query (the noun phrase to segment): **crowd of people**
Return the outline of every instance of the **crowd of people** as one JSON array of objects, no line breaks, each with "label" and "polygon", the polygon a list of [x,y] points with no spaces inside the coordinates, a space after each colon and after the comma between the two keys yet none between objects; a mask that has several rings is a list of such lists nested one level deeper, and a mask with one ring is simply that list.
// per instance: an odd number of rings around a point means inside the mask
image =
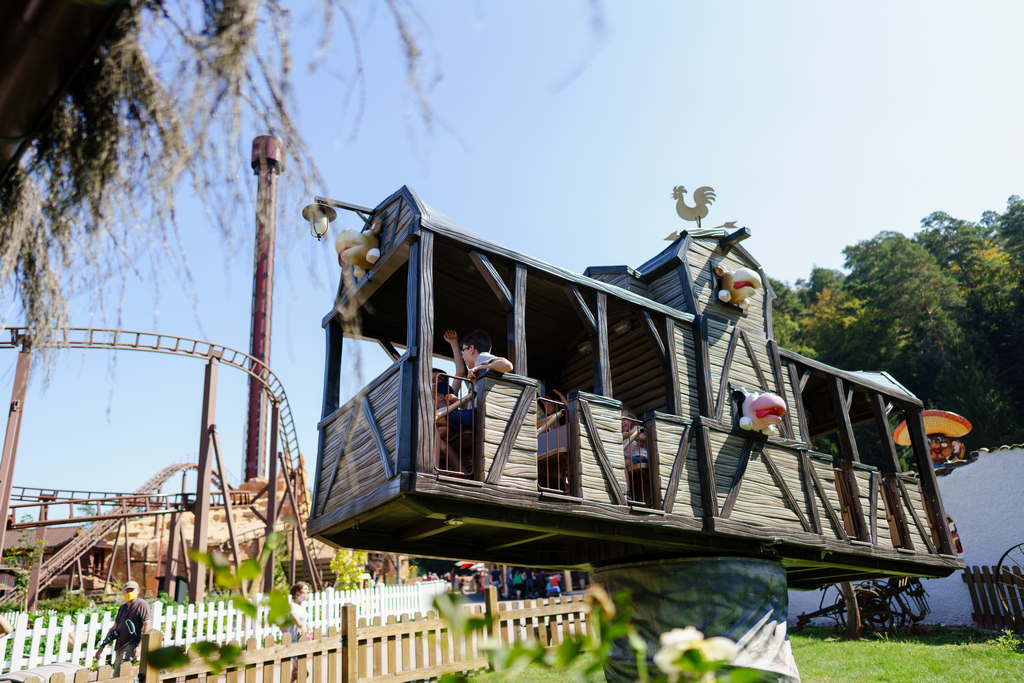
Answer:
[{"label": "crowd of people", "polygon": [[[549,597],[556,597],[572,590],[573,586],[565,583],[565,573],[555,570],[549,571],[525,567],[513,567],[507,569],[503,580],[501,569],[495,568],[490,571],[482,570],[476,571],[469,575],[459,575],[454,568],[447,578],[454,592],[483,592],[489,586],[497,587],[500,598],[509,600],[522,599],[535,599]],[[570,575],[576,575],[576,582],[581,590],[585,587],[585,575],[571,571]]]}]

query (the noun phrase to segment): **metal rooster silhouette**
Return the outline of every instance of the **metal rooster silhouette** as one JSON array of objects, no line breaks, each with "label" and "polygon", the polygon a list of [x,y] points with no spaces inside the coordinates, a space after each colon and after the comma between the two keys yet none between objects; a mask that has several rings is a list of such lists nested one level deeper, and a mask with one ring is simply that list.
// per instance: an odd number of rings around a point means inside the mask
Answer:
[{"label": "metal rooster silhouette", "polygon": [[676,207],[677,214],[684,220],[695,221],[700,229],[701,219],[708,215],[710,205],[716,198],[713,188],[706,186],[698,188],[694,193],[695,206],[691,207],[686,204],[684,194],[688,191],[682,186],[675,186],[672,193],[672,198],[677,200]]}]

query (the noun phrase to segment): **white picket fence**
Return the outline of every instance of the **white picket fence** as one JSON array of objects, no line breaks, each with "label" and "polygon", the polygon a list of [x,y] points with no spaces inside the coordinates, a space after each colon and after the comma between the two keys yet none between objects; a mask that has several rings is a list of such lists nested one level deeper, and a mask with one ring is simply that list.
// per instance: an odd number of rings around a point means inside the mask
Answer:
[{"label": "white picket fence", "polygon": [[[97,662],[96,649],[112,626],[116,609],[104,613],[80,614],[74,620],[69,616],[36,616],[33,626],[29,626],[30,615],[22,613],[7,616],[15,632],[0,639],[0,674],[55,662],[73,662],[89,667]],[[163,632],[163,644],[187,647],[204,640],[224,643],[234,640],[242,642],[253,636],[260,643],[266,635],[281,636],[278,627],[266,625],[267,607],[261,605],[255,618],[245,615],[229,601],[209,604],[169,605],[152,603],[152,628]],[[380,585],[371,589],[337,591],[331,588],[310,595],[304,604],[312,627],[341,626],[341,606],[350,603],[357,605],[357,617],[371,618],[429,612],[436,596],[448,590],[447,581],[432,581],[406,585]],[[109,647],[103,651],[99,664],[112,663],[113,649]]]}]

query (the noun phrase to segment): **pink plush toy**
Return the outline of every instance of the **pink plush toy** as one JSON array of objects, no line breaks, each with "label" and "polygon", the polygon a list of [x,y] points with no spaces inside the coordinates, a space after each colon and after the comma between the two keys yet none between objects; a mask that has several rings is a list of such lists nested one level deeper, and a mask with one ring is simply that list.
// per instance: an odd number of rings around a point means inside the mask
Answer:
[{"label": "pink plush toy", "polygon": [[778,396],[770,393],[759,394],[755,393],[750,393],[741,388],[734,392],[735,398],[741,402],[742,417],[739,422],[740,429],[758,431],[765,435],[770,436],[776,434],[776,427],[781,421],[787,410],[785,402]]},{"label": "pink plush toy", "polygon": [[740,268],[733,272],[719,266],[715,266],[714,271],[721,279],[721,287],[717,295],[721,301],[738,306],[741,310],[746,311],[750,304],[749,300],[763,285],[759,274],[754,270],[747,268]]},{"label": "pink plush toy", "polygon": [[335,245],[339,260],[339,265],[348,264],[354,266],[354,273],[357,278],[363,277],[373,266],[380,257],[379,242],[378,236],[381,230],[381,220],[376,220],[368,232],[361,232],[350,228],[345,230],[337,237]]}]

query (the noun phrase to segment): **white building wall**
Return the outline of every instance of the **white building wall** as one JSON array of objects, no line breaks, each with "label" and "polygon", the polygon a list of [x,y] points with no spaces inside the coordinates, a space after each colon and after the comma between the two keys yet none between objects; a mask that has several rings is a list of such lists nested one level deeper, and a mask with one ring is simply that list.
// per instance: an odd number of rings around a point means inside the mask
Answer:
[{"label": "white building wall", "polygon": [[[962,558],[967,566],[995,566],[1005,551],[1011,547],[1024,542],[1024,448],[1014,447],[991,452],[981,451],[978,460],[937,479],[946,512],[955,522],[964,550]],[[958,625],[973,625],[972,606],[969,590],[962,577],[963,572],[957,571],[947,578],[923,580],[931,610],[924,623]],[[821,597],[821,591],[790,591],[789,622],[793,623],[800,614],[817,611]],[[819,621],[820,625],[832,625],[831,621]]]}]

